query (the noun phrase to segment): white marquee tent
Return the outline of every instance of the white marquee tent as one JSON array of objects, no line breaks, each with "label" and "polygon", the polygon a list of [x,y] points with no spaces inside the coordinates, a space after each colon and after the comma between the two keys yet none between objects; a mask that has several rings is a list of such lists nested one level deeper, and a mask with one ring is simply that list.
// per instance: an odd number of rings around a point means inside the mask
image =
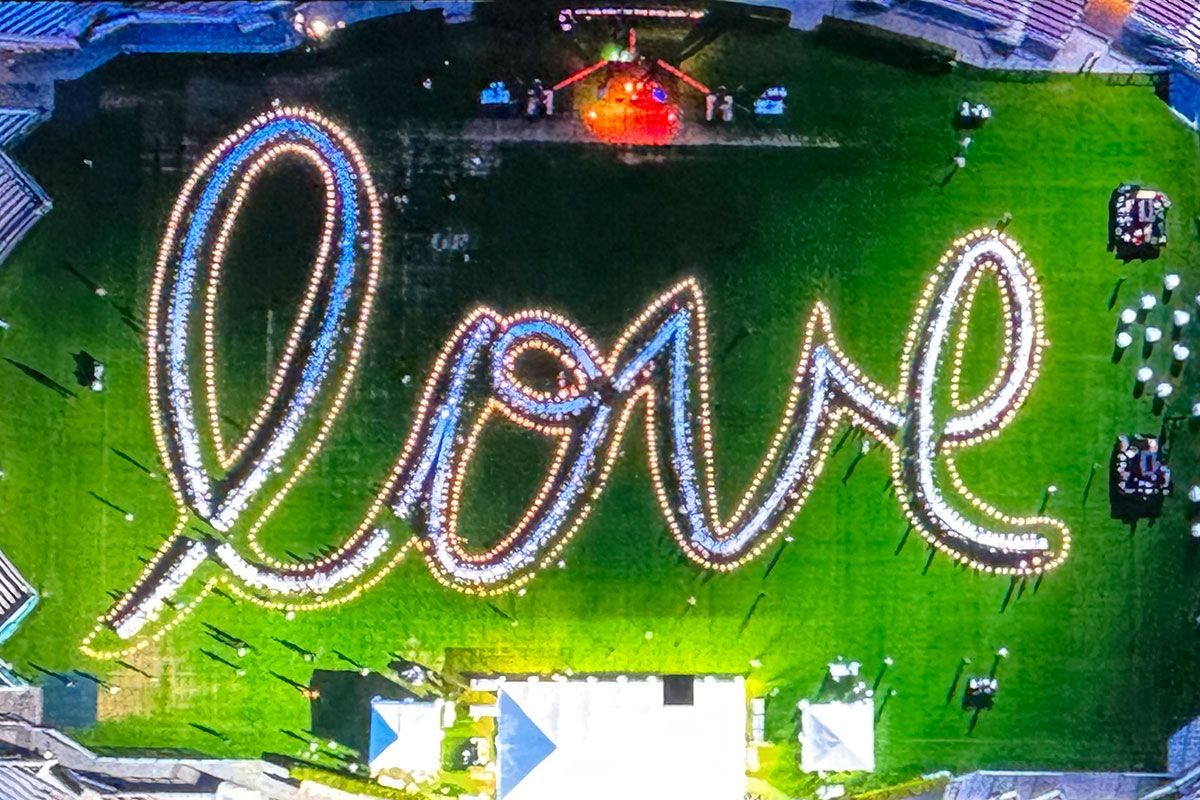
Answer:
[{"label": "white marquee tent", "polygon": [[[668,697],[664,680],[652,677],[625,680],[507,681],[500,687],[497,743],[498,767],[498,800],[610,800],[615,797],[630,800],[676,797],[692,800],[742,800],[745,794],[747,702],[743,679],[683,679],[682,696]],[[672,687],[681,687],[680,678],[673,678]]]},{"label": "white marquee tent", "polygon": [[376,697],[371,702],[369,752],[369,766],[371,774],[375,775],[387,769],[398,769],[411,775],[435,775],[441,767],[442,722],[442,701],[393,700]]},{"label": "white marquee tent", "polygon": [[806,772],[874,771],[874,704],[870,699],[850,703],[834,702],[822,704],[801,703],[801,769]]}]

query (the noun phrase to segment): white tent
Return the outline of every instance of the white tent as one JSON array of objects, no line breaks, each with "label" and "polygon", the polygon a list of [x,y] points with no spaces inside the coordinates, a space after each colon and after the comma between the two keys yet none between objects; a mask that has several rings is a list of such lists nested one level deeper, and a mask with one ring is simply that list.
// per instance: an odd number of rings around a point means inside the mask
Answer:
[{"label": "white tent", "polygon": [[371,774],[376,775],[387,769],[399,769],[410,775],[434,775],[439,771],[441,764],[441,749],[443,734],[441,723],[443,701],[390,700],[377,697],[372,700],[369,751],[369,765]]},{"label": "white tent", "polygon": [[806,772],[874,771],[874,706],[872,700],[866,699],[852,703],[834,702],[822,704],[801,703],[801,769]]},{"label": "white tent", "polygon": [[670,678],[672,688],[683,684],[683,698],[676,697],[663,680],[653,678],[628,680],[506,681],[498,693],[498,800],[595,800],[663,798],[687,798],[691,800],[743,800],[746,787],[746,694],[743,679]]}]

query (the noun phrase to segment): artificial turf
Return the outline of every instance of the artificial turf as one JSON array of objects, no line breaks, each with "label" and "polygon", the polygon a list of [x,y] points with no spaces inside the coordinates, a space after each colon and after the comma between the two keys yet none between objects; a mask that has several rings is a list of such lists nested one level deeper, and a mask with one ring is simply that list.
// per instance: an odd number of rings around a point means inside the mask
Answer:
[{"label": "artificial turf", "polygon": [[[42,605],[0,653],[22,672],[84,670],[126,687],[99,700],[99,723],[75,734],[96,747],[180,747],[216,754],[296,753],[310,705],[276,674],[305,683],[314,668],[351,669],[338,654],[382,670],[396,652],[465,670],[746,673],[755,692],[768,692],[769,778],[786,792],[804,786],[794,764],[795,704],[818,689],[826,662],[839,655],[862,660],[871,679],[885,654],[895,658],[879,689],[895,689],[876,726],[880,773],[899,777],[934,768],[1031,767],[1161,770],[1167,734],[1197,711],[1195,544],[1187,535],[1187,501],[1172,499],[1159,523],[1130,528],[1108,518],[1106,460],[1116,433],[1159,430],[1164,420],[1131,394],[1140,341],[1117,366],[1110,361],[1116,312],[1173,270],[1184,276],[1176,307],[1200,291],[1194,212],[1200,206],[1196,135],[1175,119],[1147,84],[1097,76],[921,75],[832,52],[800,32],[727,35],[684,66],[711,83],[789,86],[788,132],[836,141],[836,147],[715,147],[626,152],[595,144],[490,144],[447,138],[472,112],[472,93],[501,71],[555,75],[585,63],[586,46],[546,29],[520,37],[481,23],[445,28],[414,17],[341,32],[318,52],[268,57],[137,57],[60,88],[57,113],[15,153],[56,203],[0,270],[0,357],[39,370],[71,394],[48,389],[8,362],[1,363],[0,546],[43,593]],[[780,416],[808,311],[819,298],[830,304],[841,347],[879,383],[895,386],[901,344],[926,277],[955,237],[1012,213],[1008,232],[1023,245],[1042,278],[1051,346],[1029,401],[1000,438],[962,452],[958,466],[974,493],[1011,514],[1036,512],[1050,483],[1059,487],[1046,509],[1071,525],[1075,549],[1059,570],[1019,585],[960,569],[912,536],[887,486],[888,464],[878,449],[855,463],[856,437],[833,456],[768,577],[773,553],[731,575],[707,575],[681,557],[655,504],[640,436],[629,436],[602,502],[556,568],[535,579],[525,595],[479,600],[441,588],[414,557],[360,600],[293,619],[217,596],[157,646],[123,666],[84,658],[78,643],[170,530],[176,513],[150,434],[142,333],[155,249],[186,164],[275,98],[308,104],[347,127],[363,148],[381,190],[410,192],[409,211],[388,206],[383,280],[361,375],[324,454],[263,533],[277,556],[312,553],[351,532],[402,445],[420,385],[444,336],[477,303],[508,311],[535,305],[561,310],[606,344],[661,290],[691,274],[705,287],[711,324],[717,451],[725,501],[741,494]],[[251,199],[230,260],[220,334],[224,406],[233,430],[254,408],[308,268],[316,218],[304,175],[281,170]],[[549,450],[541,439],[500,427],[486,437],[467,485],[466,532],[482,544],[519,515]],[[1170,243],[1160,260],[1123,266],[1104,249],[1108,194],[1122,181],[1154,185],[1171,196]],[[962,657],[984,673],[999,645],[1008,647],[997,705],[968,733],[969,715],[946,697]],[[966,386],[984,387],[994,370],[998,303],[978,304]],[[950,119],[962,98],[989,103],[995,118],[973,136],[966,168],[941,185],[958,141]],[[206,623],[250,642],[244,678],[203,652],[221,652]],[[83,349],[107,364],[107,388],[97,395],[75,384],[71,354]],[[1171,459],[1181,487],[1195,475],[1195,435],[1180,422]],[[468,233],[470,260],[428,246],[437,233]],[[1188,371],[1167,415],[1186,415],[1196,385]],[[316,652],[309,663],[277,638]]]}]

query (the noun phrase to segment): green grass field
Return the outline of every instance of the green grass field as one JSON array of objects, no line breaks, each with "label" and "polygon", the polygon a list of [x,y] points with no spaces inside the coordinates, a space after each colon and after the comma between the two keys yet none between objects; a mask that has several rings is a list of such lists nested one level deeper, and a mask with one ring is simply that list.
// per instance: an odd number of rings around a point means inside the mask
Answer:
[{"label": "green grass field", "polygon": [[[472,113],[472,93],[500,68],[555,76],[585,62],[575,46],[549,33],[523,51],[512,34],[474,25],[442,30],[402,19],[343,33],[323,53],[241,58],[142,57],[61,87],[58,111],[16,154],[55,200],[55,208],[0,269],[0,356],[41,371],[75,393],[67,399],[1,362],[0,546],[43,593],[42,605],[0,653],[21,671],[85,669],[127,688],[101,700],[97,725],[74,733],[96,747],[176,747],[218,754],[296,753],[299,744],[283,732],[309,727],[309,704],[271,672],[305,682],[315,668],[349,669],[335,651],[382,670],[393,651],[476,669],[747,673],[757,691],[770,691],[768,736],[780,745],[765,762],[774,785],[791,792],[803,784],[794,762],[795,702],[817,691],[826,662],[840,654],[863,661],[871,676],[885,654],[896,659],[880,689],[896,689],[877,726],[880,772],[895,778],[934,768],[1019,767],[1162,769],[1167,735],[1198,708],[1196,546],[1187,536],[1187,501],[1176,497],[1157,524],[1130,529],[1108,518],[1106,460],[1116,433],[1160,429],[1148,400],[1131,398],[1136,352],[1110,363],[1116,311],[1174,270],[1185,276],[1176,306],[1200,291],[1195,214],[1200,205],[1197,141],[1146,85],[1124,86],[1097,75],[1013,81],[976,72],[927,77],[837,54],[794,32],[725,38],[686,65],[703,79],[733,86],[781,79],[791,91],[787,131],[837,140],[837,148],[691,148],[627,157],[598,144],[510,144],[489,148],[490,173],[465,177],[461,164],[472,145],[439,137]],[[362,373],[328,448],[264,533],[271,552],[309,554],[351,532],[403,443],[417,391],[442,340],[472,306],[558,308],[607,344],[645,303],[684,275],[699,277],[711,316],[717,451],[726,500],[742,492],[776,425],[810,307],[827,300],[843,348],[880,383],[895,386],[901,343],[926,276],[955,237],[1012,212],[1010,232],[1025,248],[1043,280],[1050,350],[1028,403],[1000,438],[962,453],[960,471],[975,493],[1011,514],[1035,513],[1049,483],[1061,488],[1047,508],[1072,526],[1075,548],[1063,567],[1010,593],[1010,581],[961,570],[908,537],[881,452],[872,452],[843,480],[857,449],[853,442],[833,457],[769,579],[766,557],[731,575],[705,575],[683,558],[667,533],[653,496],[641,437],[629,436],[607,493],[565,556],[569,568],[543,573],[524,596],[483,601],[442,589],[413,558],[357,602],[294,619],[215,596],[165,641],[131,662],[154,678],[79,654],[78,643],[171,529],[176,511],[151,439],[142,334],[154,252],[184,172],[168,169],[183,135],[194,157],[275,98],[311,104],[356,135],[384,192],[410,186],[413,208],[386,214],[385,272]],[[253,409],[308,268],[316,208],[294,176],[282,170],[251,201],[231,259],[221,334],[225,408],[236,423]],[[500,430],[488,437],[469,481],[465,528],[481,543],[520,513],[548,449],[529,435]],[[1160,260],[1123,266],[1104,249],[1108,193],[1123,180],[1157,186],[1171,196],[1170,244]],[[999,645],[1009,647],[998,704],[968,733],[969,715],[946,697],[961,657],[982,673]],[[962,97],[991,104],[996,117],[974,136],[968,167],[939,189],[957,141],[950,119]],[[980,304],[968,383],[980,387],[992,375],[997,303]],[[215,648],[204,622],[251,642],[244,679],[200,651]],[[108,365],[108,388],[97,395],[75,384],[71,354],[85,349]],[[1182,425],[1171,462],[1182,488],[1196,475],[1197,439]],[[467,232],[470,261],[431,254],[432,232]],[[1168,414],[1187,414],[1196,383],[1188,374]],[[272,638],[290,640],[319,654],[310,664]],[[1118,307],[1107,307],[1120,277]]]}]

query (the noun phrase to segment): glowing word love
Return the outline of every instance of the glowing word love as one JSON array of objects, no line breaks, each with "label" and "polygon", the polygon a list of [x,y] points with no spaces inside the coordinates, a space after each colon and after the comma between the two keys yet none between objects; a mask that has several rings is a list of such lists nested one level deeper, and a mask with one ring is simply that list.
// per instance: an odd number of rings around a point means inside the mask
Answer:
[{"label": "glowing word love", "polygon": [[[480,595],[521,586],[560,555],[602,493],[633,411],[642,406],[652,479],[663,515],[678,545],[691,560],[707,568],[729,571],[759,554],[792,523],[818,479],[839,425],[856,425],[890,453],[895,497],[914,526],[939,550],[980,571],[1021,575],[1041,572],[1061,564],[1071,546],[1068,529],[1054,518],[1007,516],[970,494],[954,469],[954,451],[997,435],[1021,407],[1037,376],[1044,346],[1041,293],[1032,269],[1015,243],[996,231],[980,230],[956,241],[925,286],[904,345],[896,391],[888,391],[865,377],[836,344],[827,308],[818,303],[805,326],[794,378],[779,426],[748,489],[727,518],[719,513],[711,413],[706,311],[699,284],[685,279],[648,305],[605,352],[578,327],[558,314],[535,309],[506,316],[485,307],[471,312],[446,341],[425,384],[404,450],[358,527],[334,552],[306,562],[282,562],[265,553],[258,532],[313,461],[330,432],[355,374],[380,271],[380,209],[366,164],[352,141],[330,122],[303,109],[286,109],[257,117],[205,156],[184,186],[166,229],[151,293],[148,339],[150,406],[160,452],[181,510],[178,526],[139,579],[83,644],[95,656],[126,652],[161,636],[219,584],[256,604],[292,610],[317,608],[351,599],[381,580],[409,549],[418,550],[439,582]],[[265,398],[241,440],[230,444],[221,436],[215,325],[222,262],[245,200],[263,170],[284,157],[312,165],[324,185],[325,213],[315,266]],[[520,521],[490,547],[471,549],[458,526],[465,481],[482,432],[501,417],[555,442],[554,455],[535,497]],[[985,276],[997,284],[1006,328],[998,372],[987,390],[963,399],[959,380],[973,301]],[[197,538],[183,532],[195,516],[223,535]],[[388,513],[408,524],[412,534],[398,535],[385,527]],[[97,636],[136,641],[116,650],[104,649]],[[529,362],[540,362],[557,380],[538,380]]]}]

